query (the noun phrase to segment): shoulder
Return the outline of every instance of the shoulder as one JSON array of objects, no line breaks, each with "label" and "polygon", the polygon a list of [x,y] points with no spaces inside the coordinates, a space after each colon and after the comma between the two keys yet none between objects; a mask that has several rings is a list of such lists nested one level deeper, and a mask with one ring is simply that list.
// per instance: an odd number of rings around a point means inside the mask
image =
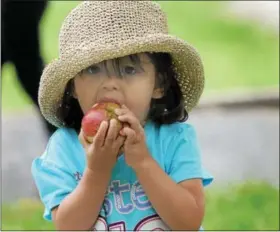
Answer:
[{"label": "shoulder", "polygon": [[153,154],[154,158],[156,158],[162,164],[167,162],[167,160],[171,159],[174,154],[178,149],[182,149],[182,146],[186,148],[187,145],[189,149],[190,148],[196,145],[196,136],[194,127],[192,125],[185,122],[178,122],[170,124],[157,125],[150,121],[145,128],[146,140],[149,148]]},{"label": "shoulder", "polygon": [[48,144],[49,145],[58,142],[66,142],[66,143],[74,140],[77,136],[77,134],[74,129],[68,128],[62,127],[64,128],[58,128],[53,134],[50,138]]},{"label": "shoulder", "polygon": [[188,123],[184,122],[178,122],[170,124],[166,124],[158,125],[152,122],[149,122],[145,127],[145,133],[148,138],[147,139],[164,141],[168,143],[169,141],[181,139],[188,140],[196,139],[196,134],[194,126]]},{"label": "shoulder", "polygon": [[191,124],[184,122],[177,122],[175,123],[164,125],[161,126],[161,130],[166,133],[171,133],[176,135],[180,135],[185,133],[189,134],[193,134],[194,132],[194,126],[191,125]]},{"label": "shoulder", "polygon": [[184,122],[176,122],[176,123],[160,125],[154,130],[157,130],[157,133],[160,139],[167,141],[165,142],[172,140],[176,139],[176,140],[180,139],[189,140],[195,138],[196,138],[196,134],[194,126],[188,123]]},{"label": "shoulder", "polygon": [[76,142],[77,138],[77,134],[74,129],[68,128],[60,128],[56,130],[52,136],[51,136],[47,145],[47,149],[49,149],[53,147],[54,146],[68,146]]},{"label": "shoulder", "polygon": [[78,136],[75,130],[70,128],[58,128],[50,138],[48,142],[45,150],[41,157],[39,159],[42,161],[46,162],[46,161],[50,162],[61,163],[68,163],[65,161],[68,161],[72,159],[76,159],[75,156],[83,151],[82,146],[78,140]]}]

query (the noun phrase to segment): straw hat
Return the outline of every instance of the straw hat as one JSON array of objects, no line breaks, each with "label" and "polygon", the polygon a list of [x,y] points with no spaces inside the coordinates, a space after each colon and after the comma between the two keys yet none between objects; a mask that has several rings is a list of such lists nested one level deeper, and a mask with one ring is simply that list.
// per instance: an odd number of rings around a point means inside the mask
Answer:
[{"label": "straw hat", "polygon": [[185,106],[188,112],[197,104],[203,90],[204,84],[204,75],[202,63],[199,55],[195,49],[184,41],[174,36],[168,34],[168,29],[166,16],[157,3],[150,1],[86,1],[81,3],[71,11],[64,21],[59,34],[59,58],[53,61],[45,68],[41,77],[39,89],[39,104],[41,112],[48,121],[57,127],[61,127],[62,123],[57,116],[57,110],[61,103],[67,82],[83,69],[93,64],[106,60],[142,52],[163,52],[170,53],[173,59],[174,68],[178,75],[178,82],[182,90],[185,101]]}]

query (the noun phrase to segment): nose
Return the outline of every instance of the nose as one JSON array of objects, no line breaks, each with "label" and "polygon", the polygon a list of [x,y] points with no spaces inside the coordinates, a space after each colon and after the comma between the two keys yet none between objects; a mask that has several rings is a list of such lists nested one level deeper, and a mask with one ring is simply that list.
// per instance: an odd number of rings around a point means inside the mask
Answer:
[{"label": "nose", "polygon": [[120,84],[118,78],[114,76],[110,76],[110,77],[105,79],[102,86],[103,89],[109,91],[115,90],[119,90],[120,88]]}]

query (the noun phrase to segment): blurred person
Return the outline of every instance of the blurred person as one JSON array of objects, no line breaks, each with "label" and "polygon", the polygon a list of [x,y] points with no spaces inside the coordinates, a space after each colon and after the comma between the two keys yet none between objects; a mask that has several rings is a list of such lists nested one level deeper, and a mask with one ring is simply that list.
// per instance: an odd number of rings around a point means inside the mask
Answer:
[{"label": "blurred person", "polygon": [[[200,230],[204,214],[204,187],[210,184],[213,178],[202,167],[195,129],[192,125],[186,123],[189,113],[196,105],[202,93],[204,84],[203,66],[199,55],[195,49],[184,41],[168,33],[166,17],[159,4],[152,1],[86,1],[79,4],[66,18],[61,28],[59,39],[60,57],[48,65],[41,77],[39,92],[39,100],[40,110],[48,121],[59,128],[51,138],[44,153],[33,161],[32,174],[45,207],[44,218],[53,221],[57,230],[118,230],[122,231],[155,230]],[[119,131],[117,127],[117,120],[103,121],[92,141],[88,140],[81,127],[82,117],[89,111],[93,104],[111,101],[119,103],[121,107],[116,110],[117,119],[127,125]]]},{"label": "blurred person", "polygon": [[[40,22],[44,12],[47,7],[47,0],[30,1],[16,0],[2,0],[1,5],[1,69],[6,62],[10,62],[14,64],[17,74],[18,79],[25,90],[37,107],[38,107],[38,92],[40,77],[45,64],[40,54],[39,31]],[[49,136],[57,129],[43,118]]]}]

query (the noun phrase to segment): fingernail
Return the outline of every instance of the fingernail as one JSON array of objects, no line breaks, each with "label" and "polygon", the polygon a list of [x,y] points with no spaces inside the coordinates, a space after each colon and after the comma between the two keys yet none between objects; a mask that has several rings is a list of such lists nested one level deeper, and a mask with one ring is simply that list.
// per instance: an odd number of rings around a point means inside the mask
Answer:
[{"label": "fingernail", "polygon": [[107,125],[107,121],[102,121],[100,126],[104,125],[103,126],[103,127]]}]

